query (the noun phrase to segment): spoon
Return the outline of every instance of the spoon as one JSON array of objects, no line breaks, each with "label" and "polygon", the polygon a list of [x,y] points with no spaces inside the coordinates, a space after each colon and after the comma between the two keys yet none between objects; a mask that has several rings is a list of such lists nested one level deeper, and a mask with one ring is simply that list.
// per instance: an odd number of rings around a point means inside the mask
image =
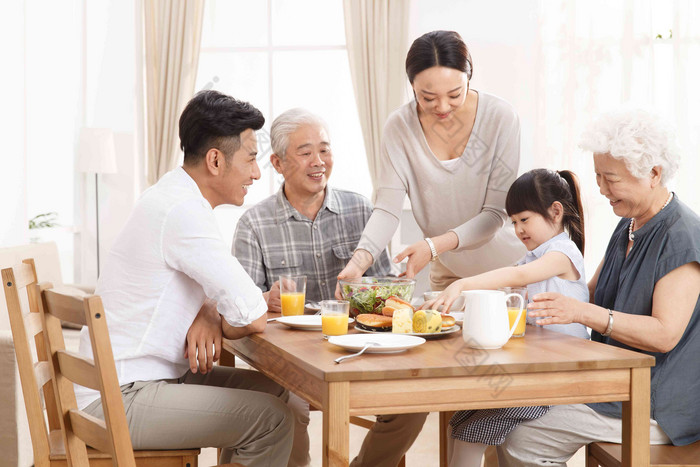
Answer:
[{"label": "spoon", "polygon": [[374,342],[366,342],[365,346],[358,352],[354,354],[349,355],[340,357],[334,360],[336,364],[338,364],[347,359],[348,359],[362,355],[369,347],[377,345],[381,345],[381,344]]}]

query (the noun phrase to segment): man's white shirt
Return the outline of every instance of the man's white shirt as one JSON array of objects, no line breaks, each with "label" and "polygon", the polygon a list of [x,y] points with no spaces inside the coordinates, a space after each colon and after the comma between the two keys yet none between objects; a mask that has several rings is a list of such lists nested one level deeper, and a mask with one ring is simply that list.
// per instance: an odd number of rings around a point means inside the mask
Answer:
[{"label": "man's white shirt", "polygon": [[[266,312],[267,306],[261,291],[243,269],[221,237],[211,205],[202,195],[195,181],[180,167],[165,175],[141,196],[124,228],[117,238],[107,258],[95,292],[102,297],[120,386],[131,382],[179,378],[189,370],[189,364],[184,353],[187,332],[207,297],[217,302],[217,310],[230,325],[240,327],[250,324]],[[83,409],[99,396],[99,392],[76,386],[77,405]],[[80,354],[92,357],[87,328],[81,331]]]}]

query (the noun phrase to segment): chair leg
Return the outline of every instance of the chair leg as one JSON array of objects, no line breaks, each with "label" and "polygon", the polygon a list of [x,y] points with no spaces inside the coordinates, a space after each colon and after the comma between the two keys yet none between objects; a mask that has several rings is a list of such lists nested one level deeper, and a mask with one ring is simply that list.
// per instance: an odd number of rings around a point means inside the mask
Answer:
[{"label": "chair leg", "polygon": [[591,455],[590,450],[590,446],[586,444],[585,451],[586,467],[599,467],[599,464],[597,460]]}]

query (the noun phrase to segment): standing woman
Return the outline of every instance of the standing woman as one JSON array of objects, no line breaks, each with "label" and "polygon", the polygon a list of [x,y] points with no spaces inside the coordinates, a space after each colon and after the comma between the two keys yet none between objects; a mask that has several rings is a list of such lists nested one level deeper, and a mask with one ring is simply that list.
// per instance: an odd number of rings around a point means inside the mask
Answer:
[{"label": "standing woman", "polygon": [[352,258],[337,278],[344,279],[362,276],[389,242],[398,225],[405,195],[409,196],[414,216],[425,237],[396,256],[395,263],[408,258],[406,276],[413,277],[431,261],[430,280],[432,290],[442,290],[454,280],[515,263],[526,252],[510,228],[506,229],[505,197],[509,187],[516,177],[519,163],[520,128],[518,117],[512,106],[500,98],[471,89],[472,61],[467,46],[457,32],[433,31],[414,40],[406,59],[406,71],[416,99],[390,114],[384,129],[381,158],[381,170],[378,177],[375,208]]}]

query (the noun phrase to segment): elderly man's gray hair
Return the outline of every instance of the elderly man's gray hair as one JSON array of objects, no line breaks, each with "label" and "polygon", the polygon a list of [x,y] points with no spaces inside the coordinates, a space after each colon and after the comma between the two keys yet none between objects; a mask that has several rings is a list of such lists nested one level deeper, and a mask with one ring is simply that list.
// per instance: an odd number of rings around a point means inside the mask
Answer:
[{"label": "elderly man's gray hair", "polygon": [[679,166],[680,158],[680,151],[676,141],[674,133],[667,123],[660,118],[644,110],[638,109],[625,109],[604,114],[595,119],[582,134],[579,146],[584,150],[602,154],[608,153],[613,157],[623,161],[632,175],[639,179],[649,176],[651,169],[655,166],[661,166],[661,185],[666,186],[668,181],[674,176]]},{"label": "elderly man's gray hair", "polygon": [[270,133],[271,146],[274,154],[283,159],[289,144],[290,135],[303,125],[317,125],[325,129],[327,136],[329,133],[328,128],[324,120],[318,116],[307,110],[302,108],[293,108],[282,113],[272,122]]}]

